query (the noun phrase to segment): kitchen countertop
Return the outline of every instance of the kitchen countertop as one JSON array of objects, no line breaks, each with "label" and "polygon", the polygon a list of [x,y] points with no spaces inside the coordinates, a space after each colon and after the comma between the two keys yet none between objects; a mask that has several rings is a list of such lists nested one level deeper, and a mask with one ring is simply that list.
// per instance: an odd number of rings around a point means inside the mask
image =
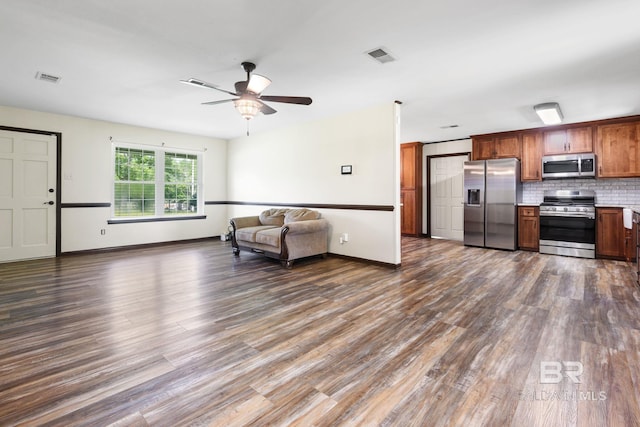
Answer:
[{"label": "kitchen countertop", "polygon": [[518,203],[517,207],[539,207],[539,204],[531,203]]},{"label": "kitchen countertop", "polygon": [[634,212],[640,214],[640,206],[617,205],[611,204],[595,204],[596,209],[597,208],[618,208],[623,209],[627,208],[632,210]]}]

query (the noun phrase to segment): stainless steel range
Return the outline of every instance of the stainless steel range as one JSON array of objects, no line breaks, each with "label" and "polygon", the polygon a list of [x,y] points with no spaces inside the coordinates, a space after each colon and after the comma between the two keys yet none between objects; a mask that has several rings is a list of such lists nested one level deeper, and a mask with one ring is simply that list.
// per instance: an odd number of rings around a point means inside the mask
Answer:
[{"label": "stainless steel range", "polygon": [[591,190],[556,190],[544,192],[544,200],[540,207],[540,253],[562,255],[587,258],[595,258],[595,192]]}]

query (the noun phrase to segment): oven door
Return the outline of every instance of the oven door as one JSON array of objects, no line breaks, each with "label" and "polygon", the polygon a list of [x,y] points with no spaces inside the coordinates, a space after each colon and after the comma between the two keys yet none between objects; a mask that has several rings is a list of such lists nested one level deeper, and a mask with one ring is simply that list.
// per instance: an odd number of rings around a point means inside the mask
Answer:
[{"label": "oven door", "polygon": [[540,214],[540,240],[553,241],[583,244],[595,244],[595,218],[567,216],[549,216]]}]

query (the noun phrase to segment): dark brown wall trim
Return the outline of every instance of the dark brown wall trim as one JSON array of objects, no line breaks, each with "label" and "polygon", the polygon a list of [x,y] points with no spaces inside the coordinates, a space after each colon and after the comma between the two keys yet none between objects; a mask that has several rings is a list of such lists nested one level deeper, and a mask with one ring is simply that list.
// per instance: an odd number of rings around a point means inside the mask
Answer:
[{"label": "dark brown wall trim", "polygon": [[381,211],[394,211],[394,205],[360,205],[338,204],[322,204],[300,203],[283,203],[261,202],[233,201],[206,201],[204,205],[244,205],[267,206],[273,206],[288,207],[292,206],[301,208],[320,209],[331,209],[354,210]]},{"label": "dark brown wall trim", "polygon": [[199,241],[204,241],[212,239],[219,239],[219,236],[215,237],[209,237],[193,239],[172,241],[158,242],[151,243],[111,247],[94,249],[82,250],[65,252],[61,255],[68,256],[94,254],[109,252],[121,251],[161,247],[165,245],[174,244],[192,243]]},{"label": "dark brown wall trim", "polygon": [[63,203],[61,204],[61,208],[98,208],[111,207],[111,203],[106,202],[108,203]]},{"label": "dark brown wall trim", "polygon": [[328,252],[328,256],[339,258],[347,260],[354,261],[387,268],[398,269],[401,267],[401,264],[396,264],[388,263],[377,261],[361,258],[353,257],[339,254],[329,253]]},{"label": "dark brown wall trim", "polygon": [[37,130],[36,129],[20,128],[0,125],[0,130],[45,135],[52,135],[56,137],[56,189],[57,187],[56,201],[56,256],[60,256],[61,252],[61,198],[62,183],[61,172],[62,146],[62,133],[60,132]]},{"label": "dark brown wall trim", "polygon": [[[220,240],[220,236],[212,236],[214,237],[209,237],[193,239],[172,241],[150,243],[125,246],[112,247],[86,250],[72,251],[63,253],[62,256],[68,256],[94,254],[108,252],[160,247],[164,245],[188,243],[200,241],[206,241],[211,239]],[[328,256],[382,267],[386,268],[397,269],[401,268],[401,264],[394,264],[354,257],[331,253],[328,253]]]}]

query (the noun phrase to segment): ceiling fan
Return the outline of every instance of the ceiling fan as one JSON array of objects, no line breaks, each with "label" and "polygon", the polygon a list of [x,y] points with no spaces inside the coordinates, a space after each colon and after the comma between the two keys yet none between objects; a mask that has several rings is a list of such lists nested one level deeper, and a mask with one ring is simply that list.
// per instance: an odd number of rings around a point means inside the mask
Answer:
[{"label": "ceiling fan", "polygon": [[206,102],[202,105],[214,105],[233,101],[236,109],[247,120],[251,120],[259,111],[266,115],[276,113],[277,111],[262,101],[307,105],[312,104],[312,99],[307,97],[260,95],[271,83],[271,80],[266,77],[256,74],[250,74],[255,70],[256,66],[253,62],[242,62],[241,66],[247,74],[247,79],[244,81],[239,81],[235,83],[235,92],[219,88],[218,86],[195,78],[191,78],[187,80],[181,80],[182,83],[213,89],[239,98],[235,98]]}]

